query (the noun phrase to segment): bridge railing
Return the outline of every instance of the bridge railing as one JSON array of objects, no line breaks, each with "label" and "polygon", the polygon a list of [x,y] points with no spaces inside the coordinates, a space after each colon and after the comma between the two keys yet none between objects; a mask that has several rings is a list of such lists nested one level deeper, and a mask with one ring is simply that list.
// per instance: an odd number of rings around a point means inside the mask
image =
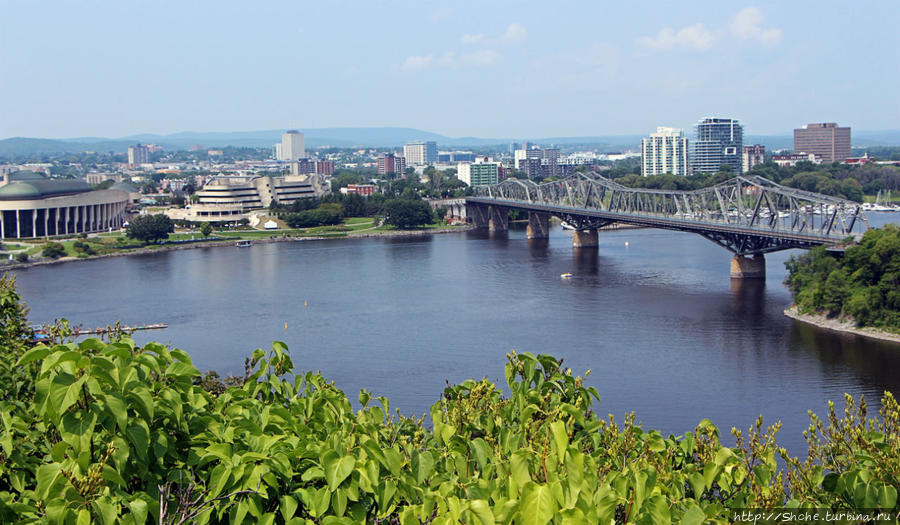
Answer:
[{"label": "bridge railing", "polygon": [[579,174],[556,181],[539,184],[529,180],[508,179],[497,185],[474,187],[477,197],[541,205],[600,211],[626,221],[630,217],[661,218],[699,225],[728,225],[761,232],[786,232],[810,235],[837,240],[862,232],[868,228],[868,221],[859,203],[839,198],[786,187],[758,176],[737,177],[710,187],[690,191],[629,188],[595,173]]}]

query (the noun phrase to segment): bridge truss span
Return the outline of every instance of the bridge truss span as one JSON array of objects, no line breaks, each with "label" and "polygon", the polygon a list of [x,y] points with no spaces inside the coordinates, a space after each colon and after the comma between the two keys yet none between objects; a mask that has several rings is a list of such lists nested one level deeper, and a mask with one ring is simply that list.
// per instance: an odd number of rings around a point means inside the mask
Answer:
[{"label": "bridge truss span", "polygon": [[696,233],[741,256],[759,254],[792,248],[808,248],[818,245],[839,243],[851,236],[859,235],[868,228],[868,221],[859,203],[787,187],[758,176],[736,177],[713,186],[689,191],[630,188],[594,173],[580,174],[556,181],[539,184],[529,180],[508,179],[497,185],[475,187],[475,197],[467,198],[467,205],[524,210],[557,216],[579,230],[591,230],[615,222]]}]

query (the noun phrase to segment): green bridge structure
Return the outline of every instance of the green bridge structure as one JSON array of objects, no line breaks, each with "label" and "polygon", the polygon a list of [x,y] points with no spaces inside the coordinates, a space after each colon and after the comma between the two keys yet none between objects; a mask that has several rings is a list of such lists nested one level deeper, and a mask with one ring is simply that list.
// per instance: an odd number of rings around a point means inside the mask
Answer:
[{"label": "green bridge structure", "polygon": [[731,263],[731,278],[765,278],[765,253],[794,248],[807,249],[821,245],[841,245],[850,237],[857,238],[870,226],[860,203],[787,187],[758,176],[737,177],[710,187],[688,191],[629,188],[595,173],[580,173],[560,180],[538,184],[529,180],[508,179],[496,185],[475,186],[475,195],[465,198],[466,217],[477,226],[500,232],[508,228],[508,210],[528,211],[527,237],[531,239],[547,238],[549,234],[549,217],[557,217],[574,228],[573,246],[577,248],[596,248],[598,243],[597,229],[616,223],[695,233],[735,253]]}]

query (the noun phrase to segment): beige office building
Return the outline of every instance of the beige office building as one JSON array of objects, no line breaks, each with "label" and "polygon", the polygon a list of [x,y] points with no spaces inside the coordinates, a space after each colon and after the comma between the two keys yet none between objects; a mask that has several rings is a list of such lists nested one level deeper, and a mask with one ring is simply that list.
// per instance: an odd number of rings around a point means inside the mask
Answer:
[{"label": "beige office building", "polygon": [[127,192],[116,189],[93,190],[85,181],[50,179],[31,171],[18,171],[4,176],[0,185],[0,239],[46,237],[105,231],[122,227],[125,221],[129,196]]},{"label": "beige office building", "polygon": [[306,158],[305,141],[304,134],[295,130],[290,130],[282,135],[281,150],[280,148],[281,157],[278,159],[290,162],[295,162],[302,158]]},{"label": "beige office building", "polygon": [[835,123],[811,123],[801,128],[794,130],[794,154],[804,153],[817,155],[824,163],[840,162],[851,156],[851,127],[840,127]]}]

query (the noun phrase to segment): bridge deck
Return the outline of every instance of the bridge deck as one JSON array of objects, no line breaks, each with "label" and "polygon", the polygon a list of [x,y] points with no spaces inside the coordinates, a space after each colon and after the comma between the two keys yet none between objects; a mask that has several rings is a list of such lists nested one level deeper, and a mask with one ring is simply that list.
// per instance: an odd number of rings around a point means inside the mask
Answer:
[{"label": "bridge deck", "polygon": [[547,213],[558,216],[570,215],[588,217],[643,226],[703,234],[712,233],[750,235],[814,245],[837,243],[843,241],[847,236],[831,234],[818,234],[814,232],[799,232],[795,230],[776,227],[749,227],[707,217],[701,221],[664,214],[610,212],[602,210],[569,206],[540,204],[507,199],[478,197],[466,197],[468,203]]}]

